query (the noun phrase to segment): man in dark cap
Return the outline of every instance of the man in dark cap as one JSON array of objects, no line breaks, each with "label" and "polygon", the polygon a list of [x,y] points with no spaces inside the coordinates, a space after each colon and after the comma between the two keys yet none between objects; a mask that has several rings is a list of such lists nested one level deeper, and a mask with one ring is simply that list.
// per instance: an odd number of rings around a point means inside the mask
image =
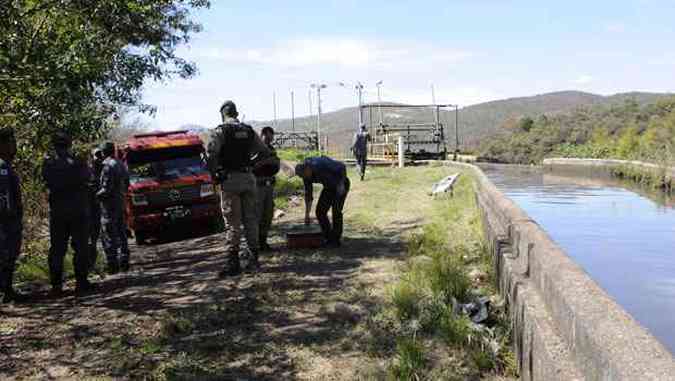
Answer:
[{"label": "man in dark cap", "polygon": [[276,183],[276,175],[280,169],[280,161],[276,155],[276,151],[272,145],[274,138],[274,128],[267,126],[261,130],[261,139],[270,151],[271,155],[269,159],[265,160],[256,160],[253,171],[256,177],[257,185],[257,200],[259,227],[259,246],[261,251],[268,251],[271,249],[267,241],[269,231],[271,227],[274,211],[274,187]]},{"label": "man in dark cap", "polygon": [[130,251],[128,245],[126,230],[127,229],[124,205],[124,200],[129,184],[129,175],[125,165],[115,158],[115,145],[111,142],[102,144],[101,149],[104,159],[102,165],[99,189],[96,196],[100,202],[101,208],[103,232],[102,240],[107,262],[107,269],[110,274],[115,274],[121,271],[126,272],[130,270]]},{"label": "man in dark cap", "polygon": [[17,149],[13,129],[3,127],[0,131],[0,290],[3,294],[2,303],[26,301],[26,297],[16,292],[13,287],[13,277],[17,259],[19,255],[22,241],[22,224],[23,210],[19,178],[13,170],[12,165]]},{"label": "man in dark cap", "polygon": [[50,219],[50,234],[51,246],[48,258],[52,291],[56,295],[61,294],[63,285],[63,264],[69,242],[72,238],[72,246],[74,250],[73,263],[76,281],[76,292],[80,293],[92,290],[94,286],[87,280],[89,268],[88,252],[89,224],[90,213],[88,200],[90,173],[86,162],[75,157],[71,152],[72,140],[66,133],[58,132],[52,136],[52,152],[44,159],[42,177],[49,191]]},{"label": "man in dark cap", "polygon": [[367,132],[366,125],[362,124],[360,127],[358,132],[354,135],[353,142],[351,149],[356,160],[358,171],[359,169],[360,178],[362,181],[364,180],[367,162],[368,147],[368,143],[371,139],[369,133]]},{"label": "man in dark cap", "polygon": [[[313,184],[317,183],[323,186],[316,208],[316,216],[319,222],[324,238],[324,245],[328,247],[340,247],[343,230],[343,209],[350,187],[350,183],[344,163],[325,156],[307,158],[295,167],[295,174],[303,178],[305,191],[305,224],[310,224],[310,213],[313,201]],[[327,213],[331,209],[332,219],[332,225],[328,218]]]},{"label": "man in dark cap", "polygon": [[209,168],[214,177],[221,183],[221,193],[222,207],[226,228],[227,252],[227,261],[219,276],[233,276],[241,274],[241,269],[239,256],[241,229],[242,221],[250,253],[249,258],[248,269],[255,271],[259,268],[259,238],[256,202],[256,180],[252,172],[252,158],[257,156],[262,160],[269,158],[271,154],[268,149],[251,127],[239,121],[236,106],[232,101],[225,101],[220,110],[223,123],[213,130],[208,149],[208,162]]}]

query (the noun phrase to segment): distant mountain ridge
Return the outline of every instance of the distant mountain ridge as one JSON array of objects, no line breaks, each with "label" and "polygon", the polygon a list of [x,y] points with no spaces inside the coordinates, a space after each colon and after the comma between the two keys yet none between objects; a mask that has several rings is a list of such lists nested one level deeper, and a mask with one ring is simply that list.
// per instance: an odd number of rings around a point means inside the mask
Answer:
[{"label": "distant mountain ridge", "polygon": [[[653,103],[661,98],[672,96],[674,94],[660,93],[634,92],[622,93],[606,96],[578,91],[561,91],[524,97],[518,97],[486,102],[461,108],[459,114],[459,132],[461,145],[474,147],[485,137],[500,133],[500,126],[510,118],[533,117],[540,115],[571,111],[580,107],[618,104],[633,99],[639,104]],[[357,107],[349,107],[332,112],[322,113],[321,122],[322,134],[329,137],[329,146],[344,146],[349,143],[357,124]],[[384,120],[399,123],[433,121],[431,111],[424,110],[383,109]],[[316,115],[309,117],[295,118],[295,131],[316,129]],[[454,114],[447,111],[442,113],[441,120],[446,126],[446,134],[449,138],[454,135]],[[277,120],[277,130],[288,132],[291,128],[291,119]],[[273,121],[251,121],[254,126],[272,125]],[[371,119],[376,123],[379,117],[375,108]],[[367,113],[364,118],[369,121]]]}]

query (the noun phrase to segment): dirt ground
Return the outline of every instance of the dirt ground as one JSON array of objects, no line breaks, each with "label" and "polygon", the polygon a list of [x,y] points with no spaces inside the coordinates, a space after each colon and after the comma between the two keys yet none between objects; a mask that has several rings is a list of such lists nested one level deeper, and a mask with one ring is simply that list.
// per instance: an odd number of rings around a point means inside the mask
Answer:
[{"label": "dirt ground", "polygon": [[[285,230],[300,222],[300,206],[276,223],[273,242],[280,250],[262,256],[262,271],[257,274],[219,280],[217,274],[224,262],[222,234],[144,247],[133,247],[132,272],[99,280],[100,289],[88,296],[77,298],[71,293],[60,299],[49,299],[46,286],[34,293],[35,301],[28,305],[0,306],[0,379],[138,379],[287,380],[349,380],[361,378],[367,368],[377,366],[378,357],[373,355],[373,347],[381,344],[359,323],[381,303],[387,286],[396,276],[403,249],[401,237],[422,223],[422,212],[429,198],[422,189],[398,190],[375,194],[362,183],[354,181],[347,208],[344,245],[341,249],[288,251],[281,249]],[[387,213],[369,212],[377,204],[388,204]]]}]

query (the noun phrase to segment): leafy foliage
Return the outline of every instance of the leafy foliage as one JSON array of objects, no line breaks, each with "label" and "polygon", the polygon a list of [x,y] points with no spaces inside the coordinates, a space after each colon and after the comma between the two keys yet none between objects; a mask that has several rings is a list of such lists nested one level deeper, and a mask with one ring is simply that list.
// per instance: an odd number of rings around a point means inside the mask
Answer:
[{"label": "leafy foliage", "polygon": [[189,40],[191,35],[200,30],[200,26],[191,20],[191,10],[210,6],[208,0],[9,0],[0,2],[0,126],[15,128],[19,151],[14,165],[22,178],[27,212],[27,244],[45,217],[44,192],[39,180],[39,164],[48,148],[49,137],[55,130],[64,130],[70,133],[76,142],[76,150],[84,152],[88,145],[106,136],[108,130],[117,125],[120,112],[134,106],[142,111],[152,111],[151,107],[140,103],[140,91],[146,79],[166,80],[175,76],[188,78],[196,72],[195,66],[176,55],[176,46]]},{"label": "leafy foliage", "polygon": [[[516,131],[490,139],[481,147],[481,156],[494,161],[527,164],[540,162],[543,158],[551,156],[597,158],[636,159],[659,163],[672,162],[675,151],[675,98],[667,98],[654,103],[641,106],[637,101],[627,100],[621,105],[580,108],[570,113],[551,116],[539,116],[528,130],[521,128]],[[521,121],[520,126],[529,125],[528,121]]]}]

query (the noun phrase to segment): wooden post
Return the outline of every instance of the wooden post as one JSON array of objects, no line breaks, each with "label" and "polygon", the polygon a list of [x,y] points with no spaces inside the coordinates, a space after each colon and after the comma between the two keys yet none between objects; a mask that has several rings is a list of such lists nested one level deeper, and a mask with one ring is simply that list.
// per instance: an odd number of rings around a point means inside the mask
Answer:
[{"label": "wooden post", "polygon": [[404,147],[404,138],[403,136],[399,136],[398,141],[398,156],[399,168],[403,168],[405,164]]}]

